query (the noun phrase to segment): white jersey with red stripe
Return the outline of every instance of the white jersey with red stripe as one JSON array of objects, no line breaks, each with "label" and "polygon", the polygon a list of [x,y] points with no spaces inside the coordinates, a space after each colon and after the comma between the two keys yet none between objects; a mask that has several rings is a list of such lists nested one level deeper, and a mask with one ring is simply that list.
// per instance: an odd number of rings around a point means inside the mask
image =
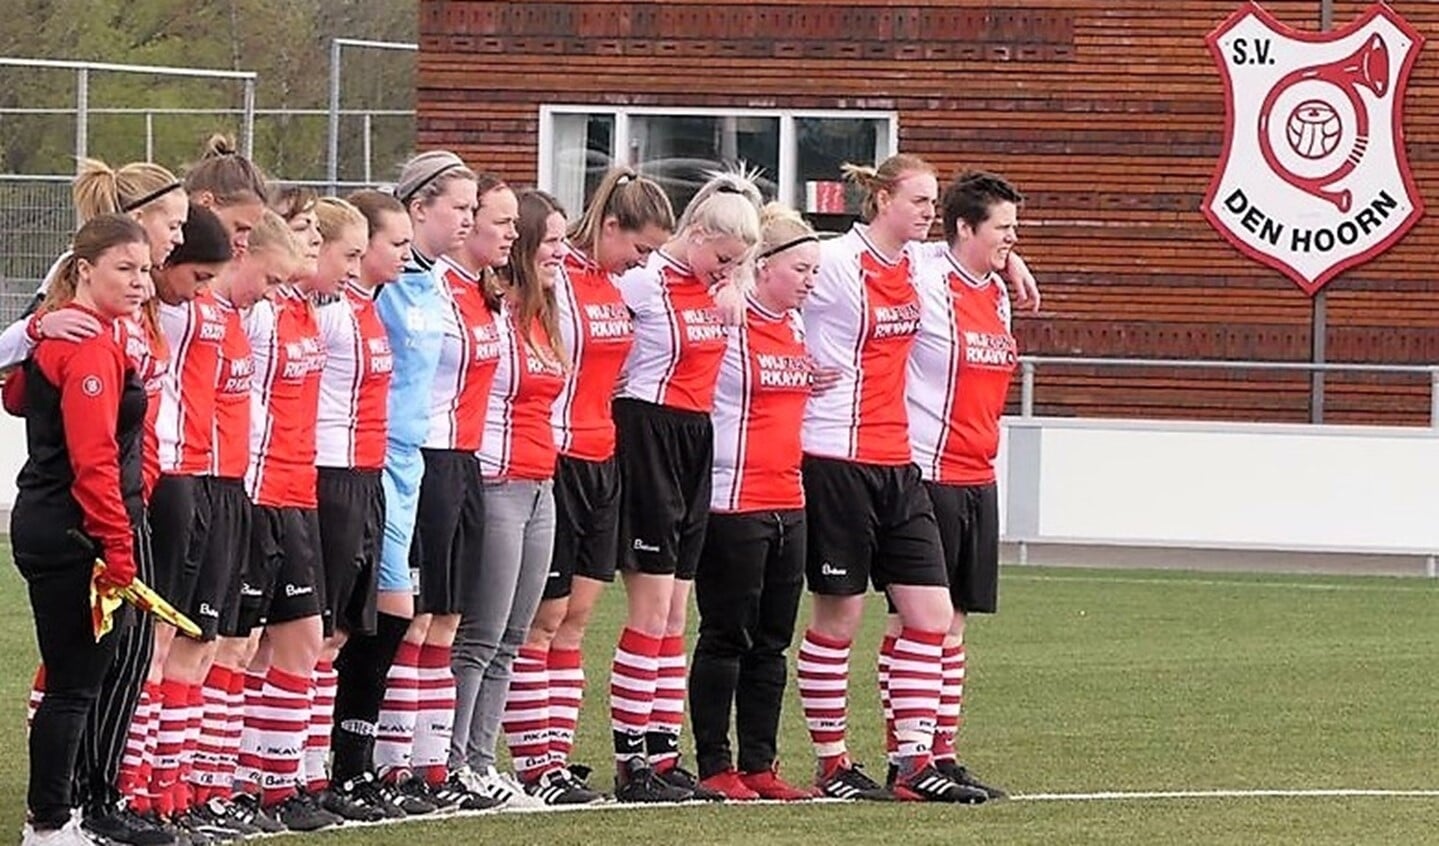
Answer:
[{"label": "white jersey with red stripe", "polygon": [[610,405],[617,379],[635,340],[632,316],[610,274],[584,254],[572,247],[556,279],[555,292],[558,322],[563,347],[572,365],[562,392],[553,405],[552,424],[560,453],[589,461],[605,461],[615,452],[615,429]]},{"label": "white jersey with red stripe", "polygon": [[389,385],[393,367],[393,358],[387,333],[378,316],[374,300],[375,292],[349,282],[338,299],[319,308],[316,315],[321,339],[326,351],[326,365],[322,373],[317,430],[317,466],[379,470],[383,467],[386,448]]},{"label": "white jersey with red stripe", "polygon": [[433,269],[444,305],[441,310],[443,336],[430,403],[430,429],[423,448],[474,452],[480,448],[484,428],[488,397],[503,347],[498,316],[490,310],[480,286],[482,282],[446,256],[436,261]]},{"label": "white jersey with red stripe", "polygon": [[223,297],[211,291],[201,295],[210,297],[219,309],[226,325],[225,336],[219,354],[217,382],[211,440],[211,460],[207,473],[219,478],[243,480],[249,467],[252,379],[255,361],[240,309]]},{"label": "white jersey with red stripe", "polygon": [[811,392],[812,374],[805,345],[802,319],[797,311],[773,313],[751,298],[744,325],[732,330],[718,377],[713,411],[714,449],[711,509],[717,512],[749,512],[799,509],[805,506],[800,471],[802,453],[800,433],[806,402]]},{"label": "white jersey with red stripe", "polygon": [[478,455],[482,474],[487,479],[516,479],[543,480],[553,478],[557,453],[551,419],[552,407],[564,384],[565,374],[561,361],[552,353],[547,335],[537,317],[527,333],[516,325],[518,311],[508,304],[500,323],[504,350],[497,367],[485,417],[485,429]]},{"label": "white jersey with red stripe", "polygon": [[251,438],[250,461],[246,476],[247,491],[255,504],[276,507],[315,508],[316,502],[315,425],[325,353],[315,320],[313,306],[303,294],[291,286],[280,286],[271,299],[261,300],[246,315],[245,328],[252,347],[253,373],[251,384]]},{"label": "white jersey with red stripe", "polygon": [[727,333],[709,284],[695,276],[687,266],[657,249],[643,267],[633,269],[621,276],[617,284],[634,318],[635,343],[625,363],[625,384],[620,396],[692,412],[709,413],[712,407],[715,382],[727,342]]},{"label": "white jersey with red stripe", "polygon": [[865,226],[857,225],[845,235],[822,242],[820,266],[815,286],[802,307],[807,346],[817,366],[838,371],[838,383],[808,402],[803,429],[803,447],[806,454],[880,465],[903,465],[912,462],[905,402],[906,365],[920,322],[920,301],[911,279],[911,259],[907,251],[894,260],[883,255],[869,240]]},{"label": "white jersey with red stripe", "polygon": [[168,380],[161,395],[157,424],[160,466],[163,472],[184,475],[200,475],[209,473],[213,449],[213,425],[221,348],[226,338],[226,315],[207,289],[189,303],[177,305],[159,304],[158,309],[160,328],[170,348],[175,378]]},{"label": "white jersey with red stripe", "polygon": [[945,244],[925,245],[915,250],[915,283],[922,299],[921,330],[909,360],[907,400],[915,459],[925,480],[957,485],[986,484],[995,480],[994,460],[998,450],[999,424],[1017,358],[1017,346],[1011,331],[1011,308],[1005,288],[993,272],[980,280],[961,267]]}]

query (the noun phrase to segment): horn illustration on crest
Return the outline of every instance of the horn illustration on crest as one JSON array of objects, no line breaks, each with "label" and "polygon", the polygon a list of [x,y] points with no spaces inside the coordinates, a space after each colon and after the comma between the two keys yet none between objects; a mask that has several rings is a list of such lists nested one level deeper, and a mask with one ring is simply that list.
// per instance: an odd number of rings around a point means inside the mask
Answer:
[{"label": "horn illustration on crest", "polygon": [[[1369,112],[1359,91],[1366,90],[1379,99],[1389,94],[1389,51],[1381,35],[1376,33],[1350,55],[1329,63],[1300,68],[1284,76],[1270,91],[1261,108],[1258,129],[1261,152],[1276,175],[1300,190],[1332,203],[1342,212],[1347,212],[1353,203],[1350,190],[1331,191],[1328,187],[1351,173],[1366,154],[1369,142]],[[1283,95],[1295,86],[1310,82],[1327,83],[1329,92],[1342,94],[1352,108],[1355,123],[1349,148],[1345,152],[1337,149],[1345,129],[1340,111],[1324,96],[1307,98],[1276,119],[1284,122],[1284,132],[1291,151],[1303,159],[1317,162],[1334,161],[1334,167],[1319,175],[1299,173],[1276,152],[1273,145],[1273,109]]]}]

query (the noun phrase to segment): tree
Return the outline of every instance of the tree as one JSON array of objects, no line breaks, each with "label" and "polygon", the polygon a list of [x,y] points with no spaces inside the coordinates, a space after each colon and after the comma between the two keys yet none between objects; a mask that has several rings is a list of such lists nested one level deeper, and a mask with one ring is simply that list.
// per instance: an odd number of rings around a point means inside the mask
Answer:
[{"label": "tree", "polygon": [[[9,56],[251,70],[259,74],[255,101],[260,109],[323,109],[327,106],[329,42],[336,36],[410,42],[416,37],[417,11],[415,3],[366,0],[31,0],[19,3],[0,38],[0,52]],[[239,109],[244,102],[239,83],[96,72],[90,79],[90,107]],[[0,115],[0,168],[12,173],[65,173],[73,170],[74,115],[4,115]],[[288,178],[320,178],[325,172],[327,118],[320,116],[269,116],[256,121],[255,159],[270,172]],[[347,50],[342,92],[343,108],[411,109],[414,103],[413,54],[359,56]],[[74,108],[76,74],[65,71],[0,67],[0,108]],[[164,116],[154,116],[153,159],[176,168],[194,156],[202,139],[213,131],[239,132],[239,116]],[[145,156],[145,123],[143,115],[90,115],[89,150],[110,161],[129,161]],[[403,157],[413,142],[413,121],[376,120],[373,147],[388,159]],[[354,179],[363,169],[358,119],[343,122],[341,173]]]}]

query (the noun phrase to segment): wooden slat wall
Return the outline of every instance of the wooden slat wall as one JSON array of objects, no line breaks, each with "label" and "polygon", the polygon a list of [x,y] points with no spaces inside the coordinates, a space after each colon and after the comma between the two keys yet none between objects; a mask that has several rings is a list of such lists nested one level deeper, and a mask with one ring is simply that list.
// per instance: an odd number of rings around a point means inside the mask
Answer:
[{"label": "wooden slat wall", "polygon": [[[877,0],[856,4],[827,0],[670,0],[666,2],[421,0],[419,143],[452,148],[472,162],[522,184],[536,179],[538,105],[551,102],[672,106],[894,109],[900,113],[900,148],[926,157],[946,172],[969,165],[1002,171],[1027,193],[1022,246],[1046,286],[1044,311],[1016,321],[1024,351],[1034,354],[1304,360],[1311,354],[1311,300],[1286,278],[1239,255],[1207,225],[1198,210],[1222,143],[1223,88],[1203,37],[1239,5],[1238,0],[1007,0]],[[1039,372],[1039,413],[1289,421],[1308,420],[1308,377],[1294,374],[1056,368]],[[1385,256],[1328,284],[1328,355],[1335,360],[1439,364],[1439,288],[1433,281],[1439,226],[1430,215]],[[1427,424],[1430,391],[1426,378],[1329,377],[1326,421]],[[1418,60],[1406,100],[1409,155],[1421,194],[1439,208],[1439,63],[1426,53]],[[1320,0],[1270,0],[1265,7],[1291,26],[1317,28]],[[1439,2],[1400,0],[1390,4],[1423,32],[1439,33]],[[1335,21],[1353,20],[1367,4],[1338,0]]]}]

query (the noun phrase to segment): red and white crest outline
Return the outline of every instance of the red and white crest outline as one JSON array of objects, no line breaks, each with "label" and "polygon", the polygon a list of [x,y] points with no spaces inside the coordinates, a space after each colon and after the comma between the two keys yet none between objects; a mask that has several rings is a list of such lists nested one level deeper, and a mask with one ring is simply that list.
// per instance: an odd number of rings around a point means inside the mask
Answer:
[{"label": "red and white crest outline", "polygon": [[1403,103],[1409,77],[1425,38],[1384,3],[1376,3],[1355,21],[1330,32],[1306,32],[1286,26],[1254,2],[1248,2],[1205,38],[1225,85],[1226,119],[1224,148],[1201,208],[1211,225],[1240,252],[1287,275],[1311,296],[1342,271],[1373,259],[1401,240],[1424,212],[1404,148]]}]

